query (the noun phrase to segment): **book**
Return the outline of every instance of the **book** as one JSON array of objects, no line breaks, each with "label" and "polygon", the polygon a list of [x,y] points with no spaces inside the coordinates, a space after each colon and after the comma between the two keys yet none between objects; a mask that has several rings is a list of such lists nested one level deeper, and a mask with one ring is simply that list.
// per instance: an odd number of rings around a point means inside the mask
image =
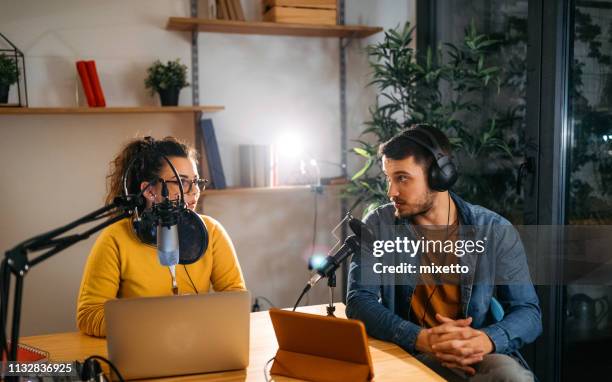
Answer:
[{"label": "book", "polygon": [[85,62],[89,78],[92,88],[96,102],[96,106],[101,107],[105,107],[106,105],[105,99],[101,85],[99,79],[96,66],[95,61],[90,60]]},{"label": "book", "polygon": [[96,107],[96,101],[85,61],[77,61],[76,63],[77,71],[79,75],[84,93],[89,107]]},{"label": "book", "polygon": [[234,10],[236,14],[237,20],[244,21],[246,21],[243,9],[241,4],[241,0],[228,0],[233,2]]},{"label": "book", "polygon": [[[30,363],[35,362],[45,362],[49,360],[49,353],[45,351],[25,344],[19,343],[17,351],[17,361]],[[5,356],[2,361],[5,362],[6,360]],[[10,342],[9,345],[10,348]]]},{"label": "book", "polygon": [[227,7],[225,0],[217,0],[217,13],[218,19],[227,20],[229,20],[229,15]]},{"label": "book", "polygon": [[[210,169],[207,158],[206,153],[202,131],[201,129],[196,129],[196,149],[200,154],[199,167],[200,177],[206,179],[210,181],[211,180]],[[207,187],[211,187],[210,183]]]},{"label": "book", "polygon": [[228,8],[229,18],[231,20],[236,20],[238,19],[237,16],[234,6],[234,4],[232,0],[224,0],[226,4],[227,10]]},{"label": "book", "polygon": [[207,7],[206,12],[206,18],[209,19],[217,19],[217,1],[215,0],[207,0],[206,3]]},{"label": "book", "polygon": [[204,152],[210,173],[211,188],[220,189],[226,188],[226,181],[222,166],[219,149],[216,138],[212,121],[211,119],[201,119],[200,124],[201,135],[203,142]]}]

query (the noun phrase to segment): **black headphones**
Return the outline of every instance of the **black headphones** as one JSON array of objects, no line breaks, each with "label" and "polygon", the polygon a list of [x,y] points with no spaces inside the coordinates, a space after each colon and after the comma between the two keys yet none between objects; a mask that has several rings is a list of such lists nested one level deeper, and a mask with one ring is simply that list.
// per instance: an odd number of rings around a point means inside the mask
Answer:
[{"label": "black headphones", "polygon": [[[424,127],[429,125],[420,124],[403,132],[402,136],[416,143],[420,146],[425,149],[434,157],[434,161],[429,168],[428,175],[428,182],[431,189],[441,192],[446,191],[451,188],[458,178],[458,173],[456,167],[449,156],[444,153],[435,137],[428,131]],[[424,134],[431,141],[430,145],[416,135],[415,134]]]}]

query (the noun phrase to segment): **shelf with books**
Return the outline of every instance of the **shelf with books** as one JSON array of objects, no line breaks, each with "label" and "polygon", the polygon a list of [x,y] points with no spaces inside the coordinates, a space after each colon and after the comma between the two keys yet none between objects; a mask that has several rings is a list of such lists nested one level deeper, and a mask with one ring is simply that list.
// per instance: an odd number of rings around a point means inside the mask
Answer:
[{"label": "shelf with books", "polygon": [[220,33],[275,35],[310,37],[362,38],[367,37],[382,31],[382,27],[374,27],[362,25],[329,25],[307,24],[278,23],[270,22],[253,22],[179,17],[170,17],[167,24],[167,29],[179,31],[194,31]]},{"label": "shelf with books", "polygon": [[127,114],[172,113],[196,113],[194,112],[210,113],[224,110],[225,106],[212,106],[202,105],[200,106],[145,106],[123,107],[0,107],[0,115],[21,115],[44,114]]}]

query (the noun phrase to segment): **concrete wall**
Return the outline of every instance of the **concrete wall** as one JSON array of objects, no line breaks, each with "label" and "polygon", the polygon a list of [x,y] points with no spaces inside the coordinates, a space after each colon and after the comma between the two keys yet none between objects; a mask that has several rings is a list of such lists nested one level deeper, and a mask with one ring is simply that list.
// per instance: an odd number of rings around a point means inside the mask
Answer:
[{"label": "concrete wall", "polygon": [[[225,104],[226,111],[212,114],[229,185],[238,183],[238,144],[271,144],[288,131],[302,138],[306,156],[338,163],[340,156],[338,39],[228,35],[203,33],[199,35],[201,104]],[[76,75],[74,62],[79,59],[96,59],[108,106],[155,105],[158,99],[149,96],[143,85],[146,69],[154,59],[179,59],[190,65],[190,34],[165,30],[168,16],[189,16],[187,0],[78,1],[74,0],[22,0],[0,2],[0,30],[26,53],[30,106],[75,106]],[[0,116],[0,186],[1,192],[0,245],[1,251],[33,235],[61,225],[102,205],[108,164],[124,141],[137,135],[176,136],[194,143],[192,115],[153,115],[108,115]],[[305,259],[312,249],[314,194],[306,190],[214,195],[204,197],[203,210],[223,223],[233,239],[252,295],[264,295],[281,307],[291,305],[308,277]],[[37,266],[26,276],[22,327],[22,335],[75,330],[74,311],[82,270],[94,237]],[[348,49],[348,109],[349,137],[357,137],[374,97],[373,89],[365,89],[369,71],[362,49],[380,36],[352,42]],[[347,0],[347,22],[394,27],[413,16],[412,1],[384,0]],[[341,217],[337,191],[328,190],[318,198],[317,250],[323,253],[336,243],[329,231]],[[242,1],[248,19],[259,19],[259,1]],[[309,298],[308,303],[325,302],[326,290],[322,284]],[[295,179],[295,162],[285,160],[284,181]],[[338,175],[339,169],[332,165],[322,165],[323,176]],[[191,104],[190,89],[181,93],[181,104]]]}]

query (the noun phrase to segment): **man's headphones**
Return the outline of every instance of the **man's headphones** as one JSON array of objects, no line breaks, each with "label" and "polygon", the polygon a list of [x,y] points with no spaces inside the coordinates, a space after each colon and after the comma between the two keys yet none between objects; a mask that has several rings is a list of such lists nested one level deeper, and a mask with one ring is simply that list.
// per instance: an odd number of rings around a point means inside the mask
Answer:
[{"label": "man's headphones", "polygon": [[[458,178],[458,173],[456,167],[449,156],[445,154],[438,143],[437,139],[428,131],[424,127],[429,125],[420,124],[401,133],[404,137],[416,143],[420,146],[428,151],[433,157],[434,161],[430,166],[428,172],[428,182],[431,189],[441,192],[446,191],[451,188]],[[416,135],[421,134],[427,137],[431,143],[430,145]]]}]

